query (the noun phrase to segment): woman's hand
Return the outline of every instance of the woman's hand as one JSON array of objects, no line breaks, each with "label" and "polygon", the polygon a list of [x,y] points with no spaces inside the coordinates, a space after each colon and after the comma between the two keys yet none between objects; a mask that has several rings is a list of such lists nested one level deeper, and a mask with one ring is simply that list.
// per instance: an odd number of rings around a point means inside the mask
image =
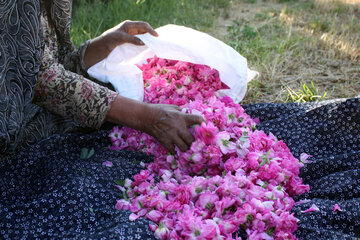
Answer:
[{"label": "woman's hand", "polygon": [[106,120],[115,123],[130,127],[147,133],[157,139],[167,148],[170,153],[175,154],[175,145],[182,151],[186,151],[194,140],[194,138],[187,128],[193,125],[200,124],[204,121],[202,117],[195,115],[182,113],[180,108],[174,105],[160,104],[151,104],[145,103],[119,96],[116,99],[112,104],[110,110],[106,116]]},{"label": "woman's hand", "polygon": [[102,34],[102,36],[106,36],[111,38],[111,42],[109,42],[109,47],[111,50],[117,46],[118,45],[125,43],[131,43],[137,45],[144,45],[144,43],[138,38],[133,35],[149,33],[157,38],[158,34],[152,27],[151,27],[149,23],[141,21],[135,21],[127,20],[110,29],[106,31]]},{"label": "woman's hand", "polygon": [[84,55],[84,62],[87,68],[89,68],[107,57],[114,48],[121,44],[126,43],[131,43],[137,45],[144,45],[144,43],[138,38],[133,35],[148,33],[154,36],[158,36],[157,32],[146,22],[138,21],[133,21],[127,20],[106,31],[98,37],[91,40],[88,46]]},{"label": "woman's hand", "polygon": [[174,105],[162,104],[149,104],[149,112],[146,119],[144,119],[143,126],[143,131],[144,131],[156,138],[168,149],[170,153],[175,154],[175,145],[182,151],[186,151],[190,148],[191,144],[194,140],[194,136],[189,132],[188,127],[196,124],[200,125],[202,121],[204,121],[202,117],[196,115],[186,114],[182,112],[180,107]]}]

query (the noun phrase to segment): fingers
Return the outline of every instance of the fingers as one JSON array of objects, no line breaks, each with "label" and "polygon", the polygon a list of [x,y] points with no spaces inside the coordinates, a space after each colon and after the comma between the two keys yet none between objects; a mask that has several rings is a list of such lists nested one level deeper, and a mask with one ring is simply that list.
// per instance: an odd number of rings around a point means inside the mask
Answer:
[{"label": "fingers", "polygon": [[[159,139],[159,140],[163,145],[172,155],[176,154],[175,147],[174,148],[175,144],[180,150],[180,151],[184,152],[188,150],[192,142],[191,140],[189,143],[188,143],[183,140],[183,138],[177,135],[173,135],[172,137],[171,135],[171,140],[167,139],[168,140]],[[189,136],[186,137],[189,139]],[[189,134],[192,136],[190,133]]]},{"label": "fingers", "polygon": [[133,42],[130,42],[136,45],[145,45],[143,41],[140,39],[136,37],[133,37]]},{"label": "fingers", "polygon": [[138,38],[128,34],[124,33],[122,37],[123,38],[123,42],[131,43],[135,45],[144,45],[144,43]]},{"label": "fingers", "polygon": [[182,110],[182,108],[178,106],[174,105],[172,105],[174,109],[175,108],[177,111],[181,112]]},{"label": "fingers", "polygon": [[193,135],[186,129],[184,129],[178,133],[182,140],[186,143],[187,147],[187,150],[191,145],[192,143],[195,139]]},{"label": "fingers", "polygon": [[188,150],[195,139],[188,129],[189,126],[196,124],[200,124],[204,121],[202,117],[197,115],[183,113],[181,107],[175,105],[161,104],[156,104],[152,106],[157,112],[155,119],[156,119],[155,124],[151,125],[153,126],[150,131],[151,135],[158,139],[163,145],[171,154],[175,153],[174,145],[176,145],[180,151],[184,152]]},{"label": "fingers", "polygon": [[188,150],[190,145],[189,145],[183,141],[183,139],[176,135],[177,136],[174,136],[173,140],[175,145],[183,152],[187,151]]},{"label": "fingers", "polygon": [[158,33],[151,27],[149,23],[141,21],[128,21],[124,24],[126,24],[125,28],[124,28],[127,33],[131,35],[141,34],[148,33],[156,37],[158,36]]},{"label": "fingers", "polygon": [[149,23],[145,22],[143,22],[139,21],[141,22],[136,22],[137,26],[142,32],[143,33],[147,33],[147,32],[156,37],[158,36],[158,33],[151,27]]},{"label": "fingers", "polygon": [[174,129],[172,131],[166,132],[167,133],[163,132],[157,134],[157,138],[162,144],[170,153],[174,155],[176,153],[174,145],[175,145],[183,152],[187,151],[191,145],[193,136],[189,133],[188,134],[184,132],[180,134],[179,132]]},{"label": "fingers", "polygon": [[200,125],[203,121],[204,123],[204,119],[200,116],[192,114],[186,114],[185,116],[186,126],[188,126],[188,127],[196,124]]},{"label": "fingers", "polygon": [[162,142],[164,141],[159,140],[162,144],[170,153],[170,154],[175,155],[176,153],[174,145],[172,142],[168,141]]}]

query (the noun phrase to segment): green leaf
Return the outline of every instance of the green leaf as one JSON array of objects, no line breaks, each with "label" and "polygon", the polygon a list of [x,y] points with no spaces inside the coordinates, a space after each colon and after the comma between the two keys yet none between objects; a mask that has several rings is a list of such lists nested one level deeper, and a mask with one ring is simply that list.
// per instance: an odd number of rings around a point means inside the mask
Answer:
[{"label": "green leaf", "polygon": [[248,140],[249,136],[248,137],[248,133],[249,132],[245,131],[244,132],[240,138],[240,141],[245,142]]},{"label": "green leaf", "polygon": [[211,210],[213,206],[213,204],[211,203],[207,203],[205,206],[206,209]]},{"label": "green leaf", "polygon": [[88,154],[87,157],[88,158],[92,157],[94,154],[95,152],[93,147]]},{"label": "green leaf", "polygon": [[262,163],[261,161],[260,166],[264,166],[266,163],[270,163],[269,156],[270,151],[268,151],[265,155],[261,156]]},{"label": "green leaf", "polygon": [[90,212],[94,212],[93,208],[90,207],[89,210]]},{"label": "green leaf", "polygon": [[252,222],[254,218],[255,217],[251,214],[248,214],[246,217],[246,218],[248,222]]},{"label": "green leaf", "polygon": [[80,158],[82,159],[86,159],[86,158],[88,154],[88,149],[86,148],[82,148],[81,151]]},{"label": "green leaf", "polygon": [[233,113],[228,116],[230,120],[234,120],[236,116],[235,113]]},{"label": "green leaf", "polygon": [[[123,195],[123,199],[128,201],[129,199],[129,197],[126,190],[125,192],[124,190]],[[142,206],[141,205],[141,207],[142,207]]]},{"label": "green leaf", "polygon": [[87,159],[93,156],[95,152],[93,148],[89,151],[87,148],[83,148],[81,149],[80,158],[83,159]]},{"label": "green leaf", "polygon": [[270,227],[272,228],[268,228],[266,231],[266,234],[270,236],[273,236],[274,230],[275,232],[275,227]]},{"label": "green leaf", "polygon": [[119,179],[115,181],[114,181],[116,185],[124,186],[125,182],[125,180],[123,179]]}]

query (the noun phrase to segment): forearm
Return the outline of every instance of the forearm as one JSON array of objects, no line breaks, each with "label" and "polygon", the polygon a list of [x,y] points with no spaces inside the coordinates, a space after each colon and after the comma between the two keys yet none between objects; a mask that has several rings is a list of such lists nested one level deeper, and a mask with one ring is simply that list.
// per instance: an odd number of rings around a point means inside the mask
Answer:
[{"label": "forearm", "polygon": [[52,112],[67,118],[70,118],[80,123],[85,126],[96,129],[101,127],[112,104],[115,100],[117,95],[116,93],[89,80],[82,76],[65,69],[63,65],[58,63],[54,63],[48,67],[40,70],[38,77],[37,82],[34,88],[34,96],[33,103],[43,107]]},{"label": "forearm", "polygon": [[89,68],[107,57],[110,53],[117,45],[118,44],[114,38],[109,35],[102,35],[92,39],[91,39],[89,44],[84,55],[84,62],[86,67]]},{"label": "forearm", "polygon": [[144,45],[144,43],[138,38],[133,35],[148,33],[154,36],[159,36],[152,28],[149,24],[145,22],[129,21],[127,20],[112,28],[106,31],[100,36],[91,40],[89,45],[85,53],[84,58],[84,62],[87,68],[89,68],[95,64],[106,58],[115,47],[123,43],[129,43],[137,45]]},{"label": "forearm", "polygon": [[145,119],[149,117],[149,104],[134,100],[118,95],[115,100],[112,104],[110,109],[106,116],[106,121],[108,121],[130,127],[135,129],[144,131],[144,126]]}]

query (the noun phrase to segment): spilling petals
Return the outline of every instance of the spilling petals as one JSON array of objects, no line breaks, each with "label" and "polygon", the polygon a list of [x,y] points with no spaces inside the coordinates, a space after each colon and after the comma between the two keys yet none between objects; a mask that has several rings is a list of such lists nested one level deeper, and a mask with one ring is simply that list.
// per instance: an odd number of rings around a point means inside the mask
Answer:
[{"label": "spilling petals", "polygon": [[320,210],[315,204],[311,204],[313,205],[308,209],[301,212],[301,213],[305,213],[312,212],[320,211]]},{"label": "spilling petals", "polygon": [[109,161],[106,161],[102,163],[102,165],[108,167],[112,167],[113,165],[113,163]]},{"label": "spilling petals", "polygon": [[339,206],[338,204],[335,204],[333,208],[333,212],[339,211],[342,212],[342,210]]},{"label": "spilling petals", "polygon": [[[301,155],[301,161],[294,157],[284,142],[278,140],[275,136],[256,129],[257,119],[252,119],[239,104],[235,104],[232,99],[226,96],[218,98],[215,91],[227,88],[220,80],[218,72],[207,66],[156,58],[147,59],[147,63],[138,67],[143,71],[144,85],[144,100],[149,103],[175,104],[181,107],[185,113],[201,115],[205,122],[188,130],[196,137],[189,150],[185,152],[177,151],[176,155],[170,155],[167,151],[156,139],[142,132],[126,127],[119,128],[115,127],[109,135],[112,142],[111,149],[117,150],[126,149],[154,155],[154,161],[146,165],[146,169],[135,175],[132,180],[126,178],[124,186],[118,187],[122,199],[116,202],[116,209],[131,209],[130,221],[142,217],[151,220],[150,228],[159,239],[234,239],[242,239],[235,234],[240,229],[247,233],[248,239],[296,239],[293,234],[297,228],[297,219],[290,212],[295,203],[291,197],[309,191],[309,186],[303,184],[298,172],[310,156],[305,154]],[[303,212],[319,211],[315,205]]]}]

